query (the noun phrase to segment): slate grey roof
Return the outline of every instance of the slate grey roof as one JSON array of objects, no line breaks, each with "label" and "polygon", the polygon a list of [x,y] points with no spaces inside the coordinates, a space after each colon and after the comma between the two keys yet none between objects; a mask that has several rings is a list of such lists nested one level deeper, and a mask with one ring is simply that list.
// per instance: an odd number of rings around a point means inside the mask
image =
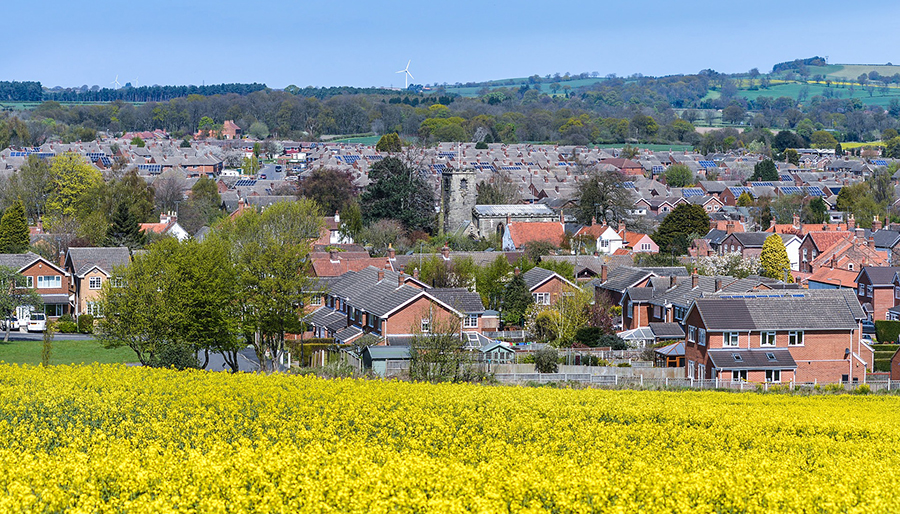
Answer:
[{"label": "slate grey roof", "polygon": [[683,338],[685,335],[683,328],[677,323],[664,323],[652,322],[648,324],[657,339],[668,339]]},{"label": "slate grey roof", "polygon": [[631,287],[626,290],[626,293],[632,302],[646,302],[652,299],[655,291],[653,287]]},{"label": "slate grey roof", "polygon": [[690,275],[685,267],[681,266],[668,266],[666,267],[645,267],[639,268],[655,274],[661,277],[666,277],[677,276],[685,277]]},{"label": "slate grey roof", "polygon": [[632,287],[637,283],[642,281],[653,275],[653,273],[643,269],[626,266],[619,266],[608,271],[607,280],[598,286],[604,289],[620,292],[624,292],[627,288]]},{"label": "slate grey roof", "polygon": [[130,250],[126,247],[70,247],[68,253],[66,261],[72,272],[78,277],[82,277],[95,266],[110,275],[114,268],[120,266],[130,264],[131,260]]},{"label": "slate grey roof", "polygon": [[434,298],[462,313],[471,314],[482,314],[485,310],[480,295],[474,292],[471,292],[464,288],[432,288],[425,290]]},{"label": "slate grey roof", "polygon": [[695,299],[694,308],[698,310],[707,329],[711,331],[792,330],[849,330],[858,329],[859,325],[848,302],[841,296],[808,295],[789,293],[782,295],[754,296],[740,298],[726,297]]},{"label": "slate grey roof", "polygon": [[719,369],[744,370],[779,369],[796,369],[797,365],[788,349],[716,349],[708,351],[708,355],[714,366]]},{"label": "slate grey roof", "polygon": [[856,280],[858,284],[865,274],[868,278],[868,283],[874,286],[888,286],[892,284],[896,272],[900,271],[900,267],[883,267],[867,266],[862,268]]},{"label": "slate grey roof", "polygon": [[719,293],[705,293],[701,296],[707,298],[732,297],[752,298],[757,297],[764,298],[769,297],[786,296],[794,298],[823,298],[832,299],[836,298],[842,301],[850,311],[855,320],[862,320],[867,318],[866,314],[863,310],[857,299],[856,290],[851,288],[827,289],[798,289],[771,291],[729,291],[727,287],[726,289]]},{"label": "slate grey roof", "polygon": [[892,248],[900,242],[900,232],[883,229],[871,233],[874,238],[876,248]]},{"label": "slate grey roof", "polygon": [[17,271],[30,264],[41,257],[32,252],[27,252],[22,254],[0,254],[0,266],[6,266],[15,269]]},{"label": "slate grey roof", "polygon": [[531,290],[557,274],[553,271],[538,267],[535,267],[523,273],[523,278],[529,290]]},{"label": "slate grey roof", "polygon": [[336,332],[334,336],[335,339],[343,343],[347,343],[351,342],[357,337],[363,334],[363,332],[360,328],[351,325],[347,327]]},{"label": "slate grey roof", "polygon": [[772,233],[762,232],[737,232],[732,234],[740,243],[745,248],[761,248],[763,245],[766,238],[772,235]]},{"label": "slate grey roof", "polygon": [[309,316],[310,322],[316,326],[325,327],[331,331],[336,332],[347,327],[347,314],[335,310],[326,306],[322,306],[314,311]]}]

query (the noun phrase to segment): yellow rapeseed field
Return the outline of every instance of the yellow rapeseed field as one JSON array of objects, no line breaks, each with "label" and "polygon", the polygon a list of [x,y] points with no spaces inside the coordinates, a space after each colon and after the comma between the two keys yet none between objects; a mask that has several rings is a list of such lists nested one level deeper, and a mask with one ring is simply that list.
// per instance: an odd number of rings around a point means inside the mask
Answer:
[{"label": "yellow rapeseed field", "polygon": [[0,512],[368,512],[681,512],[685,513],[790,512],[896,512],[900,507],[900,399],[886,396],[796,396],[750,393],[571,390],[321,379],[294,376],[183,372],[105,365],[40,368],[2,365],[0,369]]}]

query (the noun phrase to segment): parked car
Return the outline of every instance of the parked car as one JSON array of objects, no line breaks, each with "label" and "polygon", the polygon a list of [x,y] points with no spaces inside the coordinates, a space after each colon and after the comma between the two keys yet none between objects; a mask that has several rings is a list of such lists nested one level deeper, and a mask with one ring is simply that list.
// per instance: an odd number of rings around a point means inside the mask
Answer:
[{"label": "parked car", "polygon": [[42,332],[46,330],[46,318],[45,314],[41,313],[31,313],[30,318],[28,322],[27,329],[30,332]]},{"label": "parked car", "polygon": [[876,328],[874,322],[867,320],[861,322],[862,328],[862,334],[874,335],[876,332]]}]

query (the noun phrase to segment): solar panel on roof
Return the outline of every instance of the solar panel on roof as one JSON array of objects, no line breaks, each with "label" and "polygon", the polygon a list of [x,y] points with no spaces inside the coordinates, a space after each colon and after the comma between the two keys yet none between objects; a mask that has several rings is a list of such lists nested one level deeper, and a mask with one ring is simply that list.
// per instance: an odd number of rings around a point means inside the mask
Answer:
[{"label": "solar panel on roof", "polygon": [[751,182],[751,186],[754,187],[774,187],[774,184],[771,182]]},{"label": "solar panel on roof", "polygon": [[795,186],[782,186],[780,189],[783,194],[791,195],[796,194],[802,194],[803,192],[799,187]]},{"label": "solar panel on roof", "polygon": [[242,179],[235,182],[235,187],[252,187],[256,185],[257,184],[257,180],[249,179]]},{"label": "solar panel on roof", "polygon": [[819,196],[823,197],[826,196],[822,189],[816,186],[808,186],[807,189],[807,193],[811,196]]},{"label": "solar panel on roof", "polygon": [[779,177],[780,181],[784,181],[788,182],[793,181],[793,178],[788,174],[781,174]]},{"label": "solar panel on roof", "polygon": [[873,161],[876,166],[888,166],[888,162],[885,160],[879,159]]},{"label": "solar panel on roof", "polygon": [[712,161],[706,160],[702,160],[697,163],[702,167],[707,168],[714,168],[718,166]]},{"label": "solar panel on roof", "polygon": [[653,165],[651,169],[654,174],[658,173],[662,173],[665,171],[665,167],[660,165]]},{"label": "solar panel on roof", "polygon": [[627,181],[623,182],[623,187],[626,188],[635,189],[636,187],[634,182],[632,181]]},{"label": "solar panel on roof", "polygon": [[686,188],[682,190],[683,197],[692,197],[703,196],[704,194],[703,190],[699,188]]},{"label": "solar panel on roof", "polygon": [[101,163],[105,166],[108,167],[112,165],[112,162],[110,158],[105,156],[100,157],[100,159]]}]

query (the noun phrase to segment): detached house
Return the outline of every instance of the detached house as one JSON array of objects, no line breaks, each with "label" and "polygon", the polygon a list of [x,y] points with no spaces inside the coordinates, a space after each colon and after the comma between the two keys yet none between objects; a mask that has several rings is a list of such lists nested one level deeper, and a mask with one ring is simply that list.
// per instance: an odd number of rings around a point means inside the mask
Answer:
[{"label": "detached house", "polygon": [[401,344],[417,334],[441,330],[455,325],[462,335],[482,332],[486,313],[479,295],[464,289],[446,288],[429,288],[414,277],[393,271],[371,267],[356,272],[349,272],[328,282],[328,290],[324,297],[323,304],[308,316],[316,337],[334,337],[338,344],[351,343],[364,334],[372,334],[387,344]]},{"label": "detached house", "polygon": [[541,305],[552,305],[556,303],[560,297],[579,289],[577,285],[555,272],[540,267],[536,267],[529,270],[523,274],[523,278],[536,304]]},{"label": "detached house", "polygon": [[857,298],[870,320],[889,320],[888,311],[898,303],[895,298],[899,295],[895,292],[895,277],[900,267],[876,266],[865,266],[858,274],[855,280],[857,287]]},{"label": "detached house", "polygon": [[781,295],[765,294],[713,295],[694,300],[685,320],[687,337],[685,343],[686,374],[688,378],[759,382],[829,382],[864,383],[867,370],[873,369],[874,351],[861,340],[860,321],[866,317],[850,290],[819,290],[802,292],[794,291]]},{"label": "detached house", "polygon": [[65,258],[65,270],[72,276],[69,286],[70,294],[74,299],[74,315],[78,316],[85,313],[95,316],[100,315],[97,299],[104,283],[109,280],[113,279],[113,268],[130,265],[131,259],[129,249],[125,247],[108,247],[100,248],[84,247],[70,247]]},{"label": "detached house", "polygon": [[[27,287],[34,288],[43,301],[45,314],[49,317],[58,317],[71,312],[73,300],[70,296],[69,284],[70,274],[45,258],[31,252],[21,254],[0,254],[0,266],[6,266],[15,270],[25,277]],[[18,317],[22,317],[21,312]]]}]

